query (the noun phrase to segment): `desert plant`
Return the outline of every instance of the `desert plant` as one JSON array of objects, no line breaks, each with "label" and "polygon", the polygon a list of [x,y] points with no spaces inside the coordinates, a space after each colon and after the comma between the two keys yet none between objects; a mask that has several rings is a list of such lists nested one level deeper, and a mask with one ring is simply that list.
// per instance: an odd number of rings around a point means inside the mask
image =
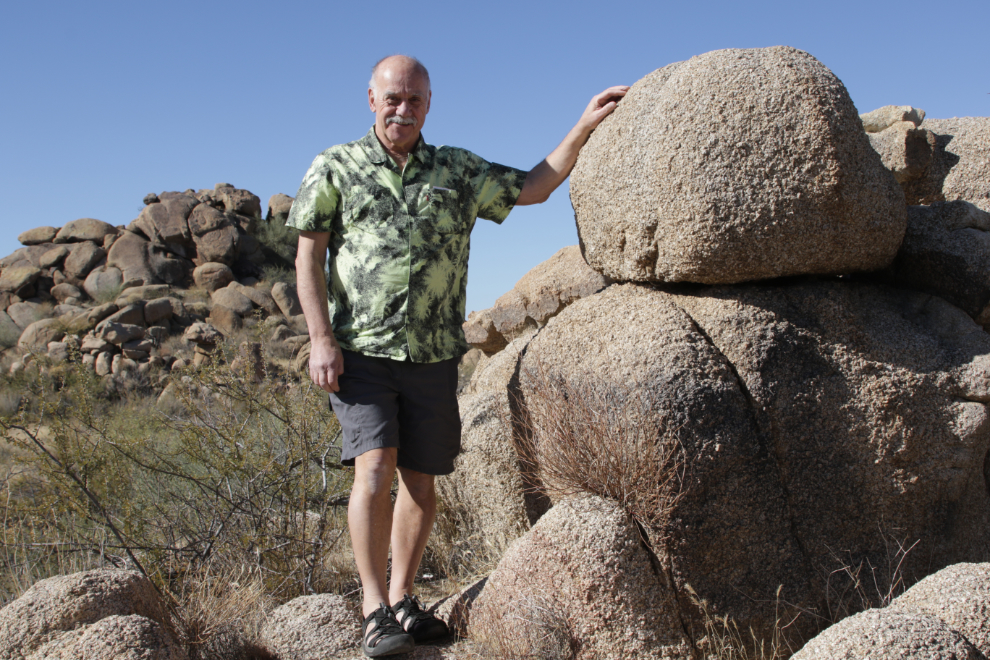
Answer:
[{"label": "desert plant", "polygon": [[294,265],[297,249],[299,231],[278,221],[269,221],[257,220],[252,225],[252,235],[260,242],[262,251],[265,256],[265,265],[283,269],[294,273]]},{"label": "desert plant", "polygon": [[780,597],[782,589],[778,588],[776,596],[776,619],[773,632],[769,639],[762,637],[751,629],[744,632],[735,621],[725,615],[718,616],[711,612],[709,605],[688,585],[686,585],[687,595],[701,613],[704,624],[704,638],[695,642],[704,660],[782,660],[791,656],[795,651],[788,638],[787,631],[799,614],[795,613],[787,620],[782,611],[793,609],[783,605]]},{"label": "desert plant", "polygon": [[562,604],[550,594],[534,592],[514,603],[512,613],[504,618],[488,618],[481,624],[475,624],[472,638],[476,645],[476,655],[487,660],[571,660],[575,655],[578,645]]}]

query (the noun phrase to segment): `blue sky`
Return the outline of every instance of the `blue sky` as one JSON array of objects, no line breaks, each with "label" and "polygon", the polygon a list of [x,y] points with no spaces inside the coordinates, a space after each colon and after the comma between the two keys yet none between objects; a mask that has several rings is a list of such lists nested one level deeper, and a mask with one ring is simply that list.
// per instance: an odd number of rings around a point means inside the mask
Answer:
[{"label": "blue sky", "polygon": [[[222,180],[252,191],[265,202],[278,191],[293,195],[312,158],[326,147],[361,137],[373,122],[365,97],[371,63],[398,51],[419,57],[431,70],[434,102],[423,133],[430,143],[466,147],[488,159],[528,170],[554,149],[594,94],[613,84],[631,84],[658,67],[715,49],[790,45],[810,52],[839,75],[861,113],[886,104],[908,104],[925,109],[930,117],[990,115],[990,52],[986,47],[990,1],[923,2],[657,2],[387,2],[44,2],[5,2],[0,11],[5,36],[0,42],[0,197],[0,257],[19,247],[15,236],[27,229],[88,216],[123,225],[137,216],[145,193],[209,187]],[[481,220],[473,235],[467,310],[487,308],[531,267],[578,239],[565,183],[545,205],[516,209],[501,227]]]}]

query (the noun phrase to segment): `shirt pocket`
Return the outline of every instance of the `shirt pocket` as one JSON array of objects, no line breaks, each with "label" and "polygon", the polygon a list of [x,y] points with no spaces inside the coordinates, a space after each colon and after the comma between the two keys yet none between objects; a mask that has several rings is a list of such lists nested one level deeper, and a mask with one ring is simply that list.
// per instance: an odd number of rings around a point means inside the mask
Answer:
[{"label": "shirt pocket", "polygon": [[426,186],[420,197],[418,207],[418,215],[427,220],[432,227],[437,233],[446,234],[463,232],[465,228],[463,202],[460,198],[457,190],[436,186]]},{"label": "shirt pocket", "polygon": [[344,230],[355,229],[365,231],[375,231],[382,223],[381,213],[383,202],[376,199],[375,195],[360,191],[351,194],[345,202],[341,215]]}]

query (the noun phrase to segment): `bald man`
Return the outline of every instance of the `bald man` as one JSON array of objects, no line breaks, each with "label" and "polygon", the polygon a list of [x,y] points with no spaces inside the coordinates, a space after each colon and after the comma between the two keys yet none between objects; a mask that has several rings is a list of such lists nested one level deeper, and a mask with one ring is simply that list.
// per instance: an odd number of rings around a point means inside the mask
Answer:
[{"label": "bald man", "polygon": [[[298,288],[312,343],[309,371],[313,382],[325,390],[343,431],[342,462],[356,468],[348,513],[350,533],[363,592],[362,648],[369,658],[411,651],[415,644],[448,635],[446,624],[426,612],[413,592],[415,577],[436,515],[435,475],[451,474],[460,446],[460,420],[456,397],[458,359],[469,349],[463,333],[470,231],[479,217],[501,224],[514,206],[543,203],[568,175],[591,132],[616,106],[629,87],[613,86],[593,98],[565,139],[548,157],[528,172],[489,162],[466,150],[428,145],[420,135],[431,105],[430,74],[417,59],[399,55],[385,58],[374,65],[367,98],[376,123],[362,139],[328,149],[315,158],[298,191],[287,224],[301,230],[296,263]],[[389,494],[397,470],[399,486],[394,508]],[[390,547],[392,558],[391,581],[385,580]]]}]

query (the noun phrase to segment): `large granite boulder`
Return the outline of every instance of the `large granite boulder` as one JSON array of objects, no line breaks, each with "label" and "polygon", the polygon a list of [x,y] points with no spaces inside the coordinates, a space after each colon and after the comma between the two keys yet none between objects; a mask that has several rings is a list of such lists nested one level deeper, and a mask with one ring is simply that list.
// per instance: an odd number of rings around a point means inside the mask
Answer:
[{"label": "large granite boulder", "polygon": [[583,255],[592,268],[613,279],[632,281],[731,283],[801,274],[848,273],[882,268],[892,261],[903,236],[907,216],[903,193],[870,144],[848,92],[830,70],[809,54],[789,47],[716,51],[661,68],[637,82],[584,146],[569,180]]},{"label": "large granite boulder", "polygon": [[929,204],[935,201],[967,201],[990,213],[990,160],[986,157],[990,149],[990,117],[966,117],[949,119],[927,119],[923,126],[937,136],[931,163],[924,176],[904,186],[908,204]]},{"label": "large granite boulder", "polygon": [[884,164],[893,174],[898,183],[902,184],[919,179],[926,173],[931,163],[937,144],[937,137],[925,128],[919,128],[911,122],[903,121],[895,124],[880,132],[869,135],[871,145],[880,156]]},{"label": "large granite boulder", "polygon": [[107,616],[93,624],[74,629],[40,647],[37,651],[27,656],[25,660],[185,660],[189,657],[170,629],[153,620],[136,614]]},{"label": "large granite boulder", "polygon": [[63,243],[89,241],[102,244],[107,235],[114,235],[118,233],[117,228],[103,221],[91,218],[82,218],[68,223],[59,230],[52,242]]},{"label": "large granite boulder", "polygon": [[25,350],[40,351],[47,350],[48,343],[60,340],[65,334],[60,319],[46,318],[32,323],[25,328],[18,339],[18,347]]},{"label": "large granite boulder", "polygon": [[[703,637],[703,618],[686,592],[689,584],[716,616],[727,615],[761,635],[770,634],[776,620],[776,589],[783,584],[780,600],[801,608],[843,610],[841,574],[832,575],[829,589],[819,579],[847,563],[879,566],[888,560],[890,536],[917,545],[900,567],[908,584],[952,562],[985,561],[990,549],[990,500],[983,469],[990,445],[990,337],[959,309],[929,295],[875,285],[812,281],[764,286],[757,285],[664,292],[632,284],[616,285],[572,305],[550,321],[530,344],[519,368],[523,405],[533,424],[539,475],[549,491],[579,487],[638,506],[639,498],[613,492],[643,461],[643,439],[673,433],[683,452],[682,490],[645,525],[658,560],[672,575],[684,620],[693,639]],[[592,426],[582,443],[561,444],[550,422],[581,431],[580,398],[594,403],[607,424]],[[547,470],[562,448],[607,459],[577,461],[582,469],[563,475]],[[804,616],[790,629],[798,639],[814,632],[816,624]],[[556,379],[577,388],[553,398]],[[570,406],[565,416],[551,414],[555,407]],[[584,395],[594,389],[605,394],[597,398]],[[620,493],[644,491],[626,486]]]},{"label": "large granite boulder", "polygon": [[105,258],[106,254],[101,247],[90,241],[77,242],[64,261],[63,270],[67,277],[75,279],[84,279],[94,267]]},{"label": "large granite boulder", "polygon": [[846,659],[899,660],[907,658],[914,660],[983,660],[983,656],[959,633],[950,629],[944,622],[934,616],[893,611],[886,608],[868,610],[847,618],[832,626],[809,642],[793,656],[791,660],[829,660]]},{"label": "large granite boulder", "polygon": [[18,241],[23,245],[28,246],[53,242],[58,232],[58,228],[45,226],[28,230],[22,233],[18,237]]},{"label": "large granite boulder", "polygon": [[666,575],[652,563],[636,525],[616,502],[590,496],[582,496],[558,502],[527,534],[511,546],[486,584],[471,613],[470,635],[490,647],[497,657],[570,658],[577,660],[619,660],[629,658],[680,660],[692,656],[692,646],[679,620],[674,595]]},{"label": "large granite boulder", "polygon": [[33,285],[42,274],[40,269],[34,266],[25,264],[26,265],[16,265],[4,268],[0,276],[0,291],[8,292],[16,294],[30,287],[33,289]]},{"label": "large granite boulder", "polygon": [[273,222],[279,225],[284,225],[288,217],[294,198],[284,194],[279,193],[270,197],[268,204],[268,210],[265,218],[267,222]]},{"label": "large granite boulder", "polygon": [[110,301],[119,295],[124,281],[122,271],[118,268],[111,266],[103,266],[92,269],[83,283],[83,288],[94,301]]},{"label": "large granite boulder", "polygon": [[935,202],[928,206],[909,206],[908,227],[904,241],[889,274],[893,283],[937,295],[965,311],[986,329],[990,329],[990,214],[967,201]]},{"label": "large granite boulder", "polygon": [[146,284],[155,284],[164,283],[174,285],[183,285],[188,279],[193,267],[192,262],[173,256],[163,245],[149,241],[137,233],[126,231],[112,244],[107,257],[107,267],[117,267],[122,273],[123,280],[141,280]]},{"label": "large granite boulder", "polygon": [[110,617],[138,615],[169,628],[171,624],[165,605],[149,580],[136,571],[100,569],[40,580],[19,598],[0,610],[0,660],[14,660],[28,656],[43,646],[84,626],[90,626]]},{"label": "large granite boulder", "polygon": [[888,105],[860,115],[864,130],[868,133],[879,133],[898,123],[907,122],[916,127],[921,125],[926,115],[925,111],[911,106],[902,106]]}]

